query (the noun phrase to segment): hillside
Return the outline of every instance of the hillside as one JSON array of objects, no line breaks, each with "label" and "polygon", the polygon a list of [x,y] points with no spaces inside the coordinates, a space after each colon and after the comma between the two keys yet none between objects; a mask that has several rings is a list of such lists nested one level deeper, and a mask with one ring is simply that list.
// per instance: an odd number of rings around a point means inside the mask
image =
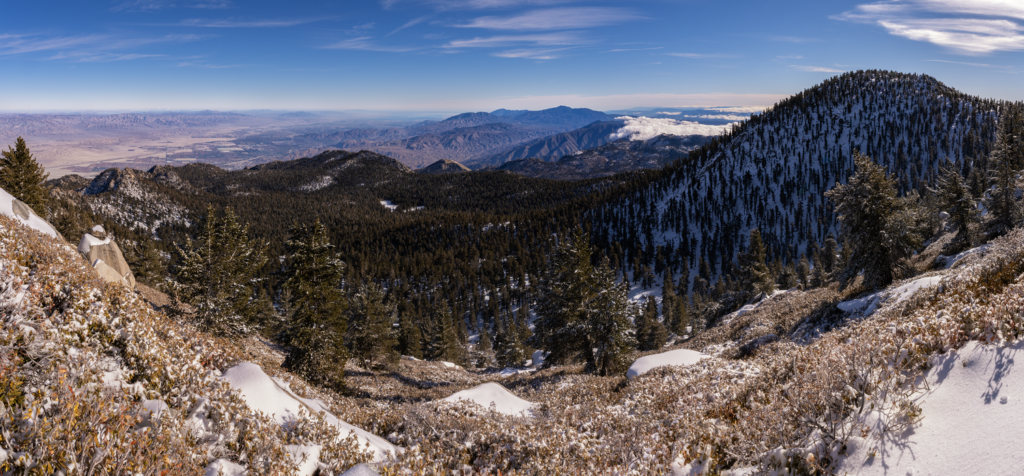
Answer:
[{"label": "hillside", "polygon": [[844,183],[853,171],[853,151],[858,150],[885,166],[899,181],[899,193],[924,192],[927,184],[933,183],[941,160],[950,159],[974,186],[976,197],[981,195],[998,114],[1008,104],[965,95],[930,77],[878,71],[846,73],[798,94],[757,115],[690,154],[689,158],[666,169],[664,177],[589,212],[599,243],[619,243],[629,257],[639,256],[641,263],[669,267],[675,275],[687,268],[691,286],[699,274],[709,286],[728,273],[751,228],[759,228],[771,259],[790,264],[825,241],[828,234],[837,234],[837,221],[823,194],[837,183]]},{"label": "hillside", "polygon": [[606,121],[593,123],[579,129],[562,133],[536,140],[506,151],[488,157],[480,158],[470,161],[470,165],[483,166],[500,166],[509,161],[532,158],[537,158],[547,161],[554,161],[561,157],[603,145],[611,141],[610,137],[622,127],[622,121]]},{"label": "hillside", "polygon": [[[338,474],[359,462],[373,462],[379,474],[547,474],[631,472],[640,475],[823,473],[838,471],[880,474],[877,458],[886,458],[888,469],[941,472],[950,468],[998,474],[1018,463],[1013,451],[985,451],[1012,432],[995,433],[980,425],[1024,426],[1012,393],[1012,343],[1022,336],[1024,235],[1021,229],[958,258],[933,260],[941,239],[919,255],[919,268],[941,260],[945,265],[876,293],[879,304],[869,310],[847,305],[854,296],[830,287],[776,293],[679,346],[633,356],[636,370],[631,377],[582,375],[579,366],[521,370],[507,374],[462,368],[449,363],[405,359],[387,374],[349,367],[352,396],[316,388],[278,368],[281,356],[258,339],[216,339],[156,311],[124,287],[99,283],[92,271],[61,239],[48,237],[0,215],[0,304],[4,341],[13,343],[2,374],[5,442],[3,470],[92,468],[95,474],[117,474],[117,468],[190,474],[222,468],[281,474]],[[976,437],[949,454],[949,423],[962,421],[955,431]],[[665,366],[680,350],[696,357]],[[325,411],[317,418],[296,417],[302,409]],[[81,441],[74,449],[61,446],[66,441]],[[965,409],[974,419],[956,420]]]},{"label": "hillside", "polygon": [[705,136],[681,136],[661,135],[647,140],[636,140],[622,139],[599,146],[564,155],[556,161],[550,161],[534,158],[512,160],[501,165],[497,170],[506,171],[529,177],[539,177],[563,180],[576,180],[613,175],[618,173],[646,169],[659,169],[677,160],[688,158],[689,152],[704,144],[709,138]]}]

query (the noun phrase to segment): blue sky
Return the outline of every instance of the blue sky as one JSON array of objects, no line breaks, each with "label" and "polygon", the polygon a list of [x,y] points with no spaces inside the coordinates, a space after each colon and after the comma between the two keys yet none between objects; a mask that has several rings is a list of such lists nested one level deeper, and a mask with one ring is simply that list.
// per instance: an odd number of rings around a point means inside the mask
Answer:
[{"label": "blue sky", "polygon": [[488,110],[499,108],[536,109],[564,105],[608,110],[648,106],[713,106],[766,105],[846,70],[885,69],[929,74],[966,93],[1003,99],[1024,100],[1024,0],[786,1],[636,0],[630,2],[591,0],[394,0],[347,2],[312,1],[164,0],[77,1],[5,1],[0,37],[0,111],[30,111],[247,109],[453,111]]}]

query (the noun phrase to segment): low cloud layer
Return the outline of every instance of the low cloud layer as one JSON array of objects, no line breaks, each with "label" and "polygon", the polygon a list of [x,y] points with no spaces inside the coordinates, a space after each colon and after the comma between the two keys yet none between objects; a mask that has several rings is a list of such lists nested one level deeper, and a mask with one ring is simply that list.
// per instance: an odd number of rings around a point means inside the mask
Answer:
[{"label": "low cloud layer", "polygon": [[613,140],[619,140],[627,137],[631,140],[648,140],[662,134],[667,134],[680,136],[699,135],[711,136],[721,134],[730,128],[732,124],[722,125],[709,125],[688,121],[678,121],[673,119],[661,118],[635,117],[624,116],[616,119],[625,120],[625,125],[609,137]]}]

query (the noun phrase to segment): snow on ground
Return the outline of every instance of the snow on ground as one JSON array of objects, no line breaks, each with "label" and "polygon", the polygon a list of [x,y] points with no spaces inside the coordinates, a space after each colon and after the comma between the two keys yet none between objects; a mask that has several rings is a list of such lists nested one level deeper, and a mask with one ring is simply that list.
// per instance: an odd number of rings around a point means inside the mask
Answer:
[{"label": "snow on ground", "polygon": [[40,217],[26,205],[22,202],[18,201],[11,195],[2,189],[0,189],[0,213],[42,233],[54,237],[58,236],[56,230],[45,220]]},{"label": "snow on ground", "polygon": [[389,210],[393,211],[397,209],[399,207],[391,202],[392,201],[386,200],[381,200],[380,202],[382,206],[383,206]]},{"label": "snow on ground", "polygon": [[374,452],[374,461],[381,461],[387,458],[389,452],[395,454],[400,450],[382,438],[343,421],[334,416],[323,402],[313,399],[305,399],[294,394],[289,388],[268,376],[258,365],[248,362],[243,362],[227,370],[221,378],[235,388],[251,409],[273,416],[281,425],[290,425],[298,418],[301,408],[311,415],[322,412],[325,421],[338,427],[343,437],[354,433],[361,446],[370,445]]},{"label": "snow on ground", "polygon": [[204,472],[204,476],[245,476],[246,472],[245,467],[224,459],[217,459],[206,467]]},{"label": "snow on ground", "polygon": [[851,454],[838,462],[835,473],[862,476],[885,475],[994,474],[1002,475],[1021,474],[1021,451],[1017,445],[1024,440],[1024,368],[1015,368],[1015,360],[1024,350],[1024,342],[1003,346],[987,346],[971,341],[960,350],[933,357],[933,366],[926,376],[930,389],[915,399],[922,409],[922,420],[911,429],[897,435],[886,435],[883,441],[853,438],[847,444]]},{"label": "snow on ground", "polygon": [[630,367],[627,372],[627,378],[631,379],[643,374],[657,367],[670,366],[687,366],[692,365],[705,358],[709,358],[710,356],[696,351],[684,349],[675,350],[646,356],[636,360]]},{"label": "snow on ground", "polygon": [[888,302],[899,303],[908,299],[921,289],[935,286],[939,284],[944,276],[932,276],[915,280],[895,288],[875,293],[856,299],[840,302],[836,307],[846,313],[856,313],[866,317],[872,314],[883,304]]},{"label": "snow on ground", "polygon": [[454,402],[465,401],[475,403],[485,408],[491,408],[492,403],[496,412],[511,416],[530,415],[536,404],[522,399],[511,393],[501,385],[493,382],[488,382],[473,388],[454,393],[442,401]]},{"label": "snow on ground", "polygon": [[938,255],[935,260],[936,264],[942,265],[947,270],[968,256],[979,255],[985,254],[991,246],[989,243],[981,246],[967,250],[952,256]]},{"label": "snow on ground", "polygon": [[297,476],[311,476],[318,470],[318,460],[323,446],[317,445],[288,445],[284,447],[286,451],[296,464]]}]

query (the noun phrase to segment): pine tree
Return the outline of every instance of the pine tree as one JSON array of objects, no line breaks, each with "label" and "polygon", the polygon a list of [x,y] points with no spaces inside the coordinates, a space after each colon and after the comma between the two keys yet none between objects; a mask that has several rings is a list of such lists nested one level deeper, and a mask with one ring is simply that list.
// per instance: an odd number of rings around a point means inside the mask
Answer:
[{"label": "pine tree", "polygon": [[413,321],[412,316],[408,313],[402,313],[400,319],[400,327],[399,346],[403,355],[405,355],[420,359],[424,358],[422,347],[423,336],[419,326]]},{"label": "pine tree", "polygon": [[841,286],[846,287],[863,271],[864,285],[871,290],[891,283],[906,267],[906,261],[922,243],[920,231],[921,218],[916,205],[917,200],[916,193],[902,198],[897,196],[895,180],[869,158],[858,153],[854,157],[856,172],[845,185],[839,185],[825,194],[834,203],[840,224],[845,248],[849,248],[849,259],[845,264],[840,281]]},{"label": "pine tree", "polygon": [[636,332],[636,336],[638,343],[638,350],[645,351],[658,350],[665,346],[668,337],[668,333],[665,327],[658,319],[658,310],[656,301],[653,297],[648,297],[643,312],[637,315]]},{"label": "pine tree", "polygon": [[810,288],[810,282],[809,278],[810,272],[810,267],[809,262],[805,254],[801,254],[800,260],[796,267],[796,271],[797,277],[800,283],[806,288]]},{"label": "pine tree", "polygon": [[[839,248],[838,243],[834,235],[831,232],[826,238],[821,253],[821,267],[826,281],[830,279],[832,273],[836,270],[837,256]],[[819,266],[816,262],[815,266]]]},{"label": "pine tree", "polygon": [[397,310],[394,303],[386,299],[384,293],[378,285],[371,282],[362,285],[353,299],[349,324],[349,331],[352,353],[362,367],[369,370],[376,364],[382,364],[392,369],[397,363],[400,356],[396,349],[398,345],[398,336],[394,326],[397,319]]},{"label": "pine tree", "polygon": [[483,329],[480,332],[479,345],[478,343],[477,349],[482,352],[488,352],[492,351],[493,347],[492,338],[491,340],[490,334],[487,330]]},{"label": "pine tree", "polygon": [[675,287],[673,281],[673,277],[670,270],[666,270],[665,276],[663,280],[662,295],[662,308],[663,322],[667,328],[675,329],[676,325],[677,312],[676,301],[678,297],[675,292]]},{"label": "pine tree", "polygon": [[431,360],[447,361],[461,365],[465,365],[467,361],[466,349],[460,342],[456,328],[456,323],[452,315],[450,307],[445,304],[440,304],[434,311],[426,352],[426,357]]},{"label": "pine tree", "polygon": [[1021,221],[1022,211],[1016,196],[1018,181],[1017,177],[1024,165],[1024,116],[1019,105],[1010,105],[1000,118],[996,144],[989,160],[989,181],[992,187],[986,202],[991,218],[988,223],[989,237],[1002,236]]},{"label": "pine tree", "polygon": [[284,270],[286,278],[282,287],[288,293],[290,314],[281,337],[288,351],[283,366],[314,382],[338,390],[345,388],[344,368],[349,356],[344,344],[344,339],[348,325],[346,314],[348,302],[340,287],[345,271],[345,264],[340,260],[326,236],[326,229],[318,219],[312,226],[293,225],[286,246],[287,265]]},{"label": "pine tree", "polygon": [[30,207],[41,217],[47,218],[46,206],[49,195],[45,183],[49,176],[31,154],[23,138],[18,136],[14,149],[9,146],[9,151],[0,151],[0,187],[7,192]]},{"label": "pine tree", "polygon": [[942,168],[935,189],[931,190],[937,197],[938,205],[949,214],[949,224],[956,228],[957,233],[951,242],[943,248],[943,253],[949,255],[955,254],[970,247],[973,243],[971,226],[978,221],[979,213],[976,202],[966,182],[953,165],[947,161]]},{"label": "pine tree", "polygon": [[539,285],[535,342],[537,347],[549,352],[546,365],[561,364],[581,360],[586,362],[587,369],[604,375],[616,371],[622,366],[624,356],[634,345],[632,322],[635,311],[628,299],[628,287],[616,284],[616,275],[605,258],[598,268],[592,265],[590,243],[582,229],[578,228],[559,245],[549,263],[549,267]]},{"label": "pine tree", "polygon": [[518,326],[514,325],[509,325],[505,330],[496,336],[494,345],[495,353],[495,359],[500,367],[505,368],[510,367],[515,368],[522,367],[528,356],[522,342],[520,332]]},{"label": "pine tree", "polygon": [[[249,237],[248,226],[241,226],[230,207],[219,219],[211,205],[205,220],[201,225],[196,242],[187,239],[184,247],[174,246],[179,261],[173,269],[174,279],[170,286],[174,299],[193,307],[195,320],[200,328],[219,334],[246,334],[254,330],[252,320],[255,286],[261,281],[257,277],[258,270],[266,261],[263,251],[265,244]],[[184,307],[178,305],[175,312],[180,315],[184,313]]]},{"label": "pine tree", "polygon": [[741,272],[741,286],[746,291],[757,293],[771,294],[774,290],[774,280],[766,263],[766,253],[759,230],[755,228],[750,231],[749,240],[746,253],[740,255],[738,259]]}]

